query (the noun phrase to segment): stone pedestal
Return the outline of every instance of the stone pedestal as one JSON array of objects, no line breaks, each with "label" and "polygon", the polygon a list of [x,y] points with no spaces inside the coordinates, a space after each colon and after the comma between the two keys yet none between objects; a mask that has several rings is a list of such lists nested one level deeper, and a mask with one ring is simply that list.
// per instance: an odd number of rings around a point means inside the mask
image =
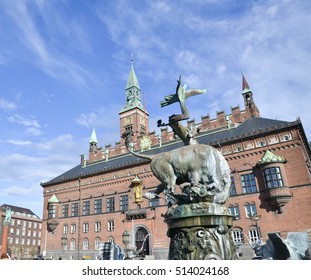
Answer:
[{"label": "stone pedestal", "polygon": [[9,230],[9,226],[10,222],[4,222],[3,225],[2,241],[1,256],[3,253],[7,253],[7,243]]},{"label": "stone pedestal", "polygon": [[168,230],[167,234],[170,239],[169,259],[174,260],[207,260],[211,259],[228,260],[236,259],[235,249],[231,233],[231,229],[233,222],[233,216],[231,216],[229,209],[222,205],[211,202],[200,202],[198,203],[186,204],[180,205],[174,208],[169,208],[165,216],[165,221],[168,226]]}]

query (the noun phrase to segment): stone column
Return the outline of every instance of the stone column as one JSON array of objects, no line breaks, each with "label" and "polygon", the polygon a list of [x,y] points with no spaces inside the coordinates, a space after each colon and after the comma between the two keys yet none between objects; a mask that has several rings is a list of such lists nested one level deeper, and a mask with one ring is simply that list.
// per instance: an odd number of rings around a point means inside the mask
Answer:
[{"label": "stone column", "polygon": [[7,243],[9,230],[9,226],[10,222],[3,222],[3,228],[2,237],[2,241],[1,256],[2,254],[3,253],[7,253]]}]

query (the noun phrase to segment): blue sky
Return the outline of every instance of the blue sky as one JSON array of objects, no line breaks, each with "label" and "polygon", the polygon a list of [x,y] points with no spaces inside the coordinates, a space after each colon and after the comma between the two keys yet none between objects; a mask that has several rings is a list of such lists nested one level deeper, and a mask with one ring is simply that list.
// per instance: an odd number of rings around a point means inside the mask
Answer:
[{"label": "blue sky", "polygon": [[201,116],[209,114],[213,119],[218,111],[224,110],[229,114],[231,106],[243,105],[241,94],[241,68],[253,92],[256,103],[263,117],[291,121],[301,117],[307,137],[311,140],[310,106],[311,102],[311,33],[311,2],[302,0],[246,1],[191,0],[149,1],[140,0],[64,1],[0,1],[0,177],[1,187],[0,204],[4,203],[29,208],[42,217],[43,196],[40,182],[46,182],[80,163],[80,154],[87,154],[91,130],[95,127],[99,145],[113,144],[120,139],[118,113],[125,103],[125,86],[130,67],[130,57],[133,52],[135,71],[146,101],[147,110],[150,116],[150,128],[157,131],[156,120],[165,118],[179,109],[173,105],[162,109],[159,104],[163,97],[175,91],[177,79],[180,73],[189,88],[207,88],[206,94],[188,100],[191,117],[199,123]]}]

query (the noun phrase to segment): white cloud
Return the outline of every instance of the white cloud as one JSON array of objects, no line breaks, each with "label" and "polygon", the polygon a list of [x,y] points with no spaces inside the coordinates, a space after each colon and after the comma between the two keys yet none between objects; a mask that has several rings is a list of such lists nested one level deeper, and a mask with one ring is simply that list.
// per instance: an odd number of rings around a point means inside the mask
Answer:
[{"label": "white cloud", "polygon": [[76,121],[79,125],[87,127],[94,127],[95,124],[98,120],[98,115],[93,112],[89,112],[91,113],[83,113],[78,117]]},{"label": "white cloud", "polygon": [[[68,23],[68,18],[60,15],[58,9],[53,9],[52,5],[47,4],[43,4],[39,2],[32,2],[18,1],[20,2],[1,3],[6,12],[11,18],[18,28],[18,38],[25,48],[32,54],[31,59],[35,58],[34,62],[38,64],[42,70],[55,79],[65,81],[79,88],[89,89],[90,85],[94,86],[100,84],[100,80],[96,80],[92,74],[73,58],[68,54],[64,55],[64,48],[68,45],[63,43],[59,47],[57,42],[65,40],[71,45],[76,41],[76,49],[80,51],[86,48],[90,53],[90,46],[87,39],[88,32],[82,30],[83,26],[80,21]],[[39,26],[37,23],[37,17],[44,22]],[[43,36],[44,31],[52,37]],[[23,58],[29,59],[28,55]],[[62,40],[59,39],[63,36]]]},{"label": "white cloud", "polygon": [[23,146],[30,145],[33,143],[30,141],[20,140],[14,139],[10,139],[6,141],[7,143],[12,144],[18,146]]},{"label": "white cloud", "polygon": [[32,117],[33,118],[26,118],[17,114],[15,114],[8,117],[7,118],[8,121],[12,123],[20,124],[25,126],[28,127],[40,128],[40,126],[37,120]]},{"label": "white cloud", "polygon": [[13,102],[8,101],[2,98],[0,98],[0,108],[7,110],[13,110],[17,108],[17,105]]}]

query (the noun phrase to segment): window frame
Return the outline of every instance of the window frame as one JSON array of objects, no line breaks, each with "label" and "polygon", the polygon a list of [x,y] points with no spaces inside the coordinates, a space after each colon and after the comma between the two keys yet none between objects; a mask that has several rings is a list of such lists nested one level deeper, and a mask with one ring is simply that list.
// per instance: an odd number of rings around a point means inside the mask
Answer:
[{"label": "window frame", "polygon": [[254,173],[243,173],[245,174],[241,174],[241,182],[243,193],[244,194],[253,193],[257,192],[257,184],[256,182]]}]

